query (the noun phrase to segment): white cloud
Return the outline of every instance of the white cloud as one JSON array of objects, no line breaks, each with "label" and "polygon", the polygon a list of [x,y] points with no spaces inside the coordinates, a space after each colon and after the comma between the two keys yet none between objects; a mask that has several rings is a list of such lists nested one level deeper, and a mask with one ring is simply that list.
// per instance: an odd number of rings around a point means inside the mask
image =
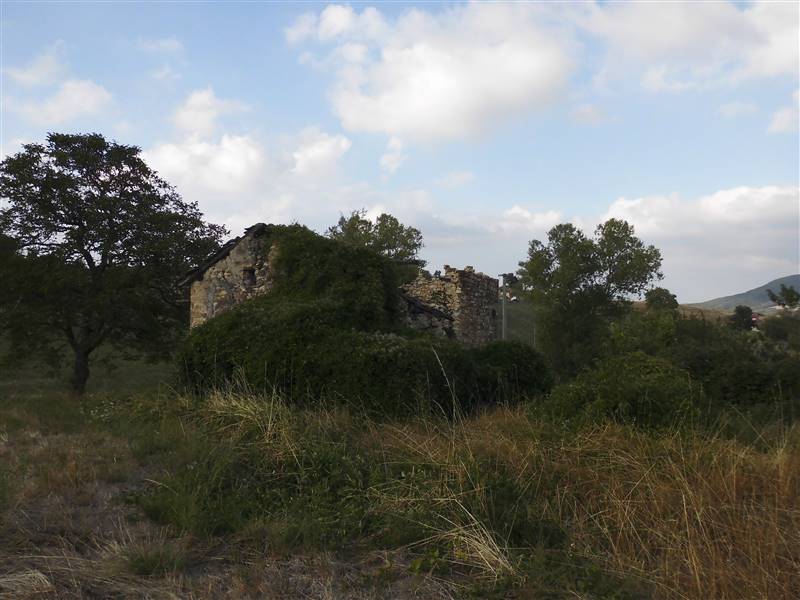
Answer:
[{"label": "white cloud", "polygon": [[388,141],[385,153],[380,158],[380,165],[383,171],[394,174],[405,161],[407,157],[403,152],[404,146],[403,142],[398,137],[393,137]]},{"label": "white cloud", "polygon": [[68,80],[61,84],[55,93],[42,101],[20,101],[15,98],[9,98],[7,104],[9,109],[16,111],[32,122],[42,125],[55,125],[70,121],[77,118],[98,113],[107,107],[112,102],[112,96],[107,90],[98,84],[88,80]]},{"label": "white cloud", "polygon": [[292,154],[294,164],[291,170],[295,175],[316,177],[322,174],[328,174],[334,169],[338,161],[351,147],[351,141],[342,135],[331,135],[314,128],[308,128],[300,133],[297,147]]},{"label": "white cloud", "polygon": [[581,5],[572,9],[573,20],[580,27],[607,43],[607,56],[600,75],[601,82],[623,77],[638,69],[642,86],[647,90],[677,92],[698,87],[723,84],[735,84],[749,79],[779,76],[797,77],[799,59],[797,49],[800,42],[798,32],[798,4],[760,1],[742,9],[729,2],[686,3],[682,2],[654,3],[635,2]]},{"label": "white cloud", "polygon": [[197,202],[210,221],[225,224],[235,233],[258,221],[285,223],[297,220],[309,225],[331,225],[338,214],[368,204],[367,194],[362,188],[338,184],[337,163],[350,147],[350,141],[342,136],[328,134],[316,128],[309,127],[294,135],[288,136],[271,148],[254,135],[225,135],[203,139],[191,134],[182,140],[157,144],[143,152],[145,160],[179,191],[186,198]]},{"label": "white cloud", "polygon": [[315,14],[311,13],[304,13],[295,19],[295,21],[290,27],[285,30],[285,35],[288,42],[292,44],[302,41],[310,37],[315,33],[317,25],[317,18]]},{"label": "white cloud", "polygon": [[353,29],[357,22],[358,18],[354,10],[349,6],[335,5],[329,5],[321,12],[318,23],[318,36],[323,40],[332,39]]},{"label": "white cloud", "polygon": [[62,76],[66,69],[62,59],[62,42],[58,41],[46,49],[26,65],[19,67],[9,67],[4,70],[11,80],[23,86],[34,86],[54,83]]},{"label": "white cloud", "polygon": [[173,118],[175,125],[179,128],[191,134],[202,136],[208,136],[214,132],[217,120],[221,115],[247,110],[246,105],[238,101],[217,98],[212,88],[208,88],[192,92],[184,103],[176,111]]},{"label": "white cloud", "polygon": [[447,189],[455,189],[466,185],[473,181],[475,177],[473,173],[469,171],[451,171],[436,180],[436,184],[440,187]]},{"label": "white cloud", "polygon": [[153,53],[176,53],[183,50],[183,43],[175,37],[143,39],[139,39],[138,44],[142,50]]},{"label": "white cloud", "polygon": [[681,302],[698,301],[751,288],[777,277],[798,272],[800,240],[800,188],[771,186],[757,188],[744,186],[719,191],[697,199],[684,199],[677,195],[643,197],[632,199],[621,198],[613,202],[602,220],[612,217],[621,218],[634,225],[637,235],[661,249],[664,260],[665,284],[677,291]]},{"label": "white cloud", "polygon": [[735,117],[750,115],[756,113],[758,109],[754,104],[736,101],[738,102],[727,103],[719,107],[719,114],[726,118],[737,118]]},{"label": "white cloud", "polygon": [[[287,37],[294,41],[313,37],[319,42],[337,44],[328,57],[337,65],[336,83],[330,94],[332,104],[344,127],[350,130],[383,133],[403,139],[427,140],[458,139],[473,136],[513,117],[536,111],[559,96],[571,69],[568,36],[553,31],[540,22],[538,8],[528,5],[485,5],[474,3],[433,13],[412,8],[390,24],[374,7],[358,13],[348,6],[329,5],[314,22],[306,14],[287,31]],[[360,43],[343,54],[345,44]]]},{"label": "white cloud", "polygon": [[180,78],[180,74],[177,73],[170,65],[165,63],[158,68],[151,71],[150,76],[154,79],[158,81],[172,81],[176,80]]},{"label": "white cloud", "polygon": [[490,231],[497,232],[510,232],[543,233],[562,221],[562,216],[560,212],[554,210],[550,210],[539,212],[534,212],[519,205],[514,205],[509,209],[505,210],[498,221],[489,226]]},{"label": "white cloud", "polygon": [[589,104],[584,104],[575,108],[572,112],[571,116],[573,120],[579,123],[589,125],[595,125],[605,122],[608,118],[604,111],[595,105]]},{"label": "white cloud", "polygon": [[783,108],[775,112],[767,130],[772,133],[798,133],[799,129],[800,113],[800,89],[793,96],[794,101],[792,105]]},{"label": "white cloud", "polygon": [[331,4],[324,8],[318,16],[312,13],[304,13],[295,20],[294,24],[285,30],[287,41],[295,43],[309,39],[313,39],[324,42],[347,36],[363,39],[376,40],[386,35],[388,27],[382,14],[376,9],[372,7],[365,8],[361,13],[357,13],[351,6]]},{"label": "white cloud", "polygon": [[246,190],[255,180],[259,170],[265,167],[266,159],[264,150],[253,138],[246,136],[223,135],[218,142],[212,142],[193,139],[178,143],[166,143],[158,145],[145,153],[145,160],[170,181],[184,188],[200,187],[216,192],[237,193]]}]

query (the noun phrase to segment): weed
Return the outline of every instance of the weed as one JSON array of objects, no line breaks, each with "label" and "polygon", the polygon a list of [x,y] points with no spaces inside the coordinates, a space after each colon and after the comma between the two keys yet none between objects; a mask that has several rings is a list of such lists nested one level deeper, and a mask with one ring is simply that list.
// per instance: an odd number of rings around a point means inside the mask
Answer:
[{"label": "weed", "polygon": [[156,577],[178,572],[186,566],[187,558],[185,552],[174,543],[167,543],[163,540],[152,540],[154,541],[139,542],[125,549],[124,556],[128,570],[135,575],[150,577]]}]

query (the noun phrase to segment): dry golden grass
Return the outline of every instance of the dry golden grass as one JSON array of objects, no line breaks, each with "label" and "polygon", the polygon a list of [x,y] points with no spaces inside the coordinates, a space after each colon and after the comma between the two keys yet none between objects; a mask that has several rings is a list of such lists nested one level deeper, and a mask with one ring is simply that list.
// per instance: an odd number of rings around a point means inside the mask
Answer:
[{"label": "dry golden grass", "polygon": [[[382,424],[356,419],[339,409],[302,412],[285,406],[277,396],[259,397],[248,393],[218,392],[197,407],[186,398],[170,398],[170,405],[187,418],[180,425],[204,427],[211,445],[219,438],[252,448],[254,456],[270,456],[301,467],[309,440],[298,437],[336,431],[351,432],[347,439],[388,474],[383,482],[366,490],[370,511],[417,520],[422,533],[409,547],[346,557],[325,553],[278,556],[234,537],[204,541],[143,520],[135,508],[115,499],[122,491],[142,488],[144,480],[162,478],[164,463],[153,473],[135,459],[125,439],[97,430],[43,433],[25,425],[0,437],[0,457],[17,473],[12,500],[0,523],[0,598],[152,597],[157,598],[458,598],[464,585],[514,581],[516,598],[535,598],[547,593],[521,561],[521,551],[487,522],[493,500],[489,470],[496,466],[530,504],[518,507],[529,519],[558,524],[566,532],[569,548],[545,548],[544,552],[582,559],[621,579],[641,582],[648,596],[664,599],[790,599],[800,597],[800,426],[755,427],[756,445],[701,432],[650,432],[609,423],[562,433],[520,409],[498,409],[478,417]],[[422,579],[410,573],[410,556],[425,556],[428,548],[446,549],[433,560],[448,563],[460,576],[442,581],[437,573]],[[397,478],[397,465],[415,471]]]},{"label": "dry golden grass", "polygon": [[[693,433],[647,433],[612,424],[587,429],[557,441],[542,442],[541,425],[521,411],[500,410],[476,419],[437,429],[425,425],[377,428],[373,433],[387,444],[419,455],[424,462],[446,466],[440,472],[451,481],[430,489],[480,492],[471,481],[464,456],[475,454],[496,456],[521,486],[530,486],[544,500],[542,516],[566,525],[573,553],[599,562],[610,572],[648,582],[658,598],[720,599],[800,597],[800,429],[796,426],[786,429],[761,452],[731,440]],[[484,563],[486,574],[501,574],[507,565],[501,541],[482,531],[480,543],[466,549],[474,564]],[[436,499],[441,504],[459,505],[458,493]],[[461,534],[467,537],[475,531],[460,523]],[[451,530],[443,527],[441,535],[451,535]]]}]

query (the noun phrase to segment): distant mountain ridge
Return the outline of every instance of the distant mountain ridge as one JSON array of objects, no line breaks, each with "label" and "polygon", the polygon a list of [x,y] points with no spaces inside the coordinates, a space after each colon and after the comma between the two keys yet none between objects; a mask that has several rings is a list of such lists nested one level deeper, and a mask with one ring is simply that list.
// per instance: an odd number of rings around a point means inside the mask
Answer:
[{"label": "distant mountain ridge", "polygon": [[703,302],[690,304],[692,306],[706,309],[727,310],[732,310],[738,305],[743,305],[748,306],[755,310],[763,310],[773,306],[774,304],[768,297],[766,290],[770,288],[773,292],[778,293],[781,285],[792,286],[800,292],[800,274],[795,274],[776,279],[756,288],[738,294],[717,298]]}]

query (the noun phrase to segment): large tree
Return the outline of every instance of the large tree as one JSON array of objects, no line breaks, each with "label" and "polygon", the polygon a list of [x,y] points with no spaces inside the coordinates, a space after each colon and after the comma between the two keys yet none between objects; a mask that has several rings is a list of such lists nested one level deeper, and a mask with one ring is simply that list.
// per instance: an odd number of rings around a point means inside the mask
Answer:
[{"label": "large tree", "polygon": [[195,203],[183,201],[175,190],[144,163],[137,147],[112,143],[99,134],[72,135],[51,133],[44,144],[32,143],[0,163],[0,273],[5,286],[0,296],[0,321],[15,355],[33,352],[57,353],[66,344],[73,354],[72,390],[83,394],[89,374],[90,355],[100,346],[143,353],[152,357],[164,354],[172,346],[186,309],[175,283],[178,277],[217,248],[226,229],[205,222]]},{"label": "large tree", "polygon": [[655,279],[660,279],[661,254],[654,246],[647,246],[635,236],[633,227],[624,221],[611,219],[597,227],[593,239],[571,224],[560,224],[549,230],[547,242],[536,240],[530,242],[527,260],[520,262],[519,276],[536,308],[537,340],[557,371],[563,376],[572,375],[597,357],[608,330],[609,320],[629,310],[631,298],[641,295]]},{"label": "large tree", "polygon": [[423,245],[422,235],[418,229],[404,225],[392,215],[384,213],[378,216],[374,222],[366,217],[366,211],[362,209],[351,213],[348,217],[341,216],[337,224],[327,229],[327,236],[349,244],[371,248],[377,252],[395,260],[407,262],[414,262],[421,266],[425,263],[418,258],[418,254]]}]

